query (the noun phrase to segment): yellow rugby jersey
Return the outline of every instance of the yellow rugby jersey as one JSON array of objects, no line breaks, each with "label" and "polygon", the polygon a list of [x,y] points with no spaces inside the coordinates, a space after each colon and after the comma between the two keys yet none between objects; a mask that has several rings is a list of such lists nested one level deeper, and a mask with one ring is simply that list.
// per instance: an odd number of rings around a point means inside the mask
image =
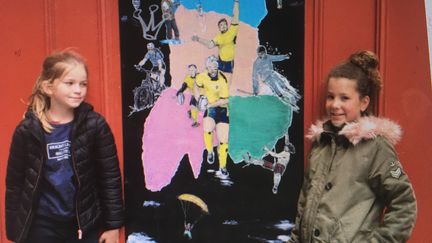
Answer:
[{"label": "yellow rugby jersey", "polygon": [[231,24],[228,30],[224,33],[220,33],[214,37],[213,41],[215,45],[219,46],[219,55],[221,60],[224,61],[230,61],[234,60],[235,52],[235,39],[237,35],[239,26],[238,24]]},{"label": "yellow rugby jersey", "polygon": [[193,78],[189,75],[187,75],[184,80],[184,84],[185,82],[187,86],[187,89],[192,93],[193,93],[195,80],[196,78],[198,76],[195,76],[195,78]]},{"label": "yellow rugby jersey", "polygon": [[[186,76],[184,80],[184,82],[186,85],[189,92],[193,95],[194,95],[194,85],[196,81],[196,79],[199,74],[198,72],[195,77],[196,78],[194,78],[189,75]],[[201,95],[205,94],[204,93],[202,89],[202,88],[198,87],[199,94]]]},{"label": "yellow rugby jersey", "polygon": [[214,81],[208,74],[208,72],[204,72],[199,74],[196,78],[196,82],[198,87],[203,89],[204,90],[204,94],[207,98],[209,103],[211,104],[217,101],[222,98],[224,98],[228,99],[229,97],[229,91],[228,82],[226,78],[222,73],[223,72],[218,71],[218,75],[216,79]]}]

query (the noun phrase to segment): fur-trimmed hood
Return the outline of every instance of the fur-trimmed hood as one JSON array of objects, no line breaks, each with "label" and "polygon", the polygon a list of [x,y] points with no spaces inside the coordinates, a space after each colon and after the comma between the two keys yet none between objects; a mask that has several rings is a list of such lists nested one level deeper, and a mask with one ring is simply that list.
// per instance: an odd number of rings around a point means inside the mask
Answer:
[{"label": "fur-trimmed hood", "polygon": [[[378,136],[382,136],[386,138],[391,144],[395,145],[400,140],[402,135],[402,131],[400,126],[394,122],[388,119],[384,118],[380,118],[372,116],[366,116],[361,118],[354,122],[347,123],[338,133],[338,135],[344,135],[354,146],[362,140],[372,139]],[[319,141],[323,132],[326,132],[324,124],[330,120],[325,120],[323,121],[318,121],[309,128],[309,133],[305,136],[312,141]]]}]

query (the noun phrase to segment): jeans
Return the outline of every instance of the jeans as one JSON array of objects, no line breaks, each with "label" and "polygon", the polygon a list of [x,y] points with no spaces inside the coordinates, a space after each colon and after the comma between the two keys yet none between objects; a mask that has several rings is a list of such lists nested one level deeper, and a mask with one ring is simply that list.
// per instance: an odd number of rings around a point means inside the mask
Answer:
[{"label": "jeans", "polygon": [[78,239],[78,225],[76,220],[68,221],[64,222],[55,220],[42,216],[36,215],[31,226],[29,231],[28,236],[25,242],[28,243],[98,243],[98,231],[95,229],[89,232],[87,232],[83,235],[81,240]]}]

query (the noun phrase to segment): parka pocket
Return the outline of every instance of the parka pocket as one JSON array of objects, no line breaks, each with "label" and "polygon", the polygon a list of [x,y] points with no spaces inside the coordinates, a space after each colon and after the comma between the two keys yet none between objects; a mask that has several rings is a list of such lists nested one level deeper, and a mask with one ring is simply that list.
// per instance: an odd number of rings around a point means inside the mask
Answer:
[{"label": "parka pocket", "polygon": [[[316,229],[321,233],[313,235],[318,239],[321,239],[322,241],[334,243],[349,243],[349,242],[346,237],[346,233],[344,232],[342,223],[338,219],[324,215],[320,214],[317,218],[316,225]],[[316,230],[313,232],[317,232]]]},{"label": "parka pocket", "polygon": [[346,233],[344,232],[342,222],[336,219],[332,219],[334,220],[334,226],[333,231],[330,235],[329,242],[334,243],[347,243],[349,242],[346,237]]}]

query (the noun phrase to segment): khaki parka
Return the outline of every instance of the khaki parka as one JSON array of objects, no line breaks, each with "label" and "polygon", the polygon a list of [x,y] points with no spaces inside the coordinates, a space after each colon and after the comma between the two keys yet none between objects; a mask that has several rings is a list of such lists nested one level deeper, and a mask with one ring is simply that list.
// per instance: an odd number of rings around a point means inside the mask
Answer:
[{"label": "khaki parka", "polygon": [[417,209],[415,195],[410,182],[399,161],[393,146],[400,138],[401,130],[398,125],[386,119],[374,117],[362,117],[357,122],[346,124],[342,129],[333,127],[330,122],[319,122],[311,127],[308,137],[314,142],[309,157],[309,161],[298,203],[298,213],[295,226],[292,232],[291,239],[287,242],[374,242],[378,243],[389,242],[406,242],[412,231],[416,218]]}]

